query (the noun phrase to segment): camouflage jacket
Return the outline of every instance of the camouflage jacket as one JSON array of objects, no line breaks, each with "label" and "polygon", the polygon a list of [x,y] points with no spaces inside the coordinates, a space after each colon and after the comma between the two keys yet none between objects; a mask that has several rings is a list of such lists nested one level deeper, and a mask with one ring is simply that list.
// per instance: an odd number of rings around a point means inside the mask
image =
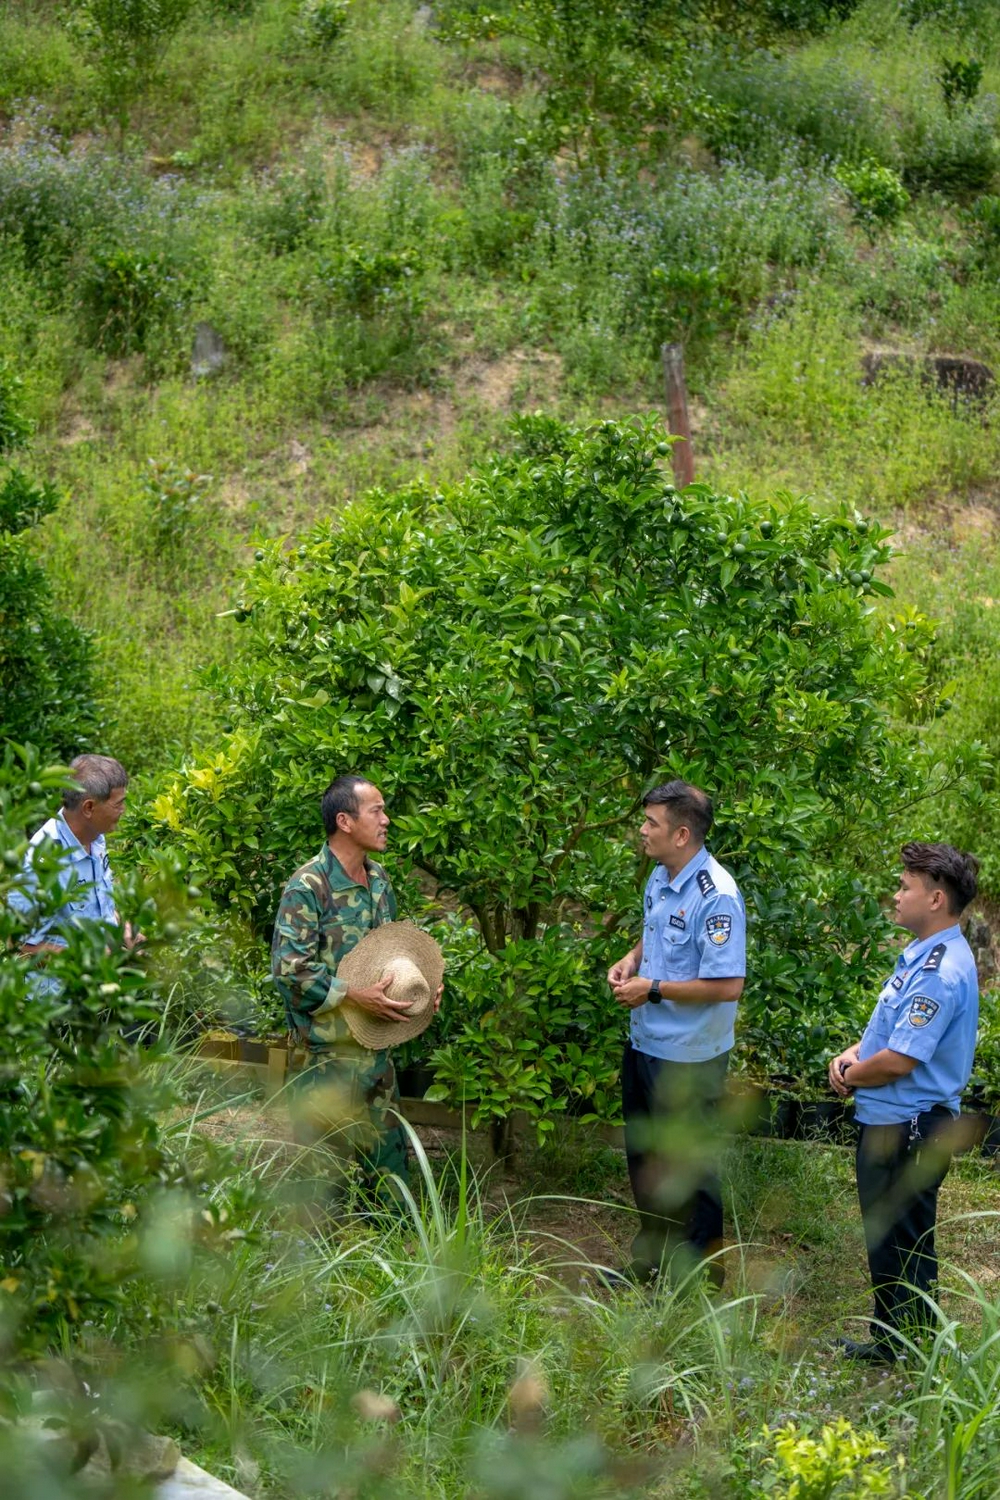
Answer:
[{"label": "camouflage jacket", "polygon": [[396,918],[396,900],[384,868],[366,859],[370,887],[358,884],[349,877],[326,843],[319,854],[299,868],[286,884],[276,915],[272,948],[272,973],[277,990],[284,1000],[287,1018],[295,1040],[315,1054],[339,1043],[353,1044],[351,1034],[339,1010],[347,985],[336,977],[336,969],[344,957],[370,929]]}]

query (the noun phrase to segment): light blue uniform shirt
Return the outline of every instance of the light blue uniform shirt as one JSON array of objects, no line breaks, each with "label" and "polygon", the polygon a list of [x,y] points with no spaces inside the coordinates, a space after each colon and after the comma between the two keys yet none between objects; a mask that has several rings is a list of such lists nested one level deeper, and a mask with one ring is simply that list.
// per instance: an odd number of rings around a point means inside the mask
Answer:
[{"label": "light blue uniform shirt", "polygon": [[[638,973],[643,977],[665,981],[745,977],[746,968],[746,922],[744,901],[731,874],[703,847],[672,881],[663,865],[657,865],[647,882],[644,901],[643,953]],[[633,1048],[646,1054],[671,1061],[707,1061],[733,1048],[736,1002],[683,1005],[665,998],[658,1005],[646,1003],[631,1011],[630,1039]]]},{"label": "light blue uniform shirt", "polygon": [[886,1048],[918,1060],[915,1068],[904,1077],[878,1087],[855,1089],[856,1118],[865,1124],[903,1123],[936,1104],[946,1106],[953,1115],[959,1114],[961,1095],[972,1073],[978,1020],[979,991],[977,971],[972,952],[957,924],[922,940],[910,942],[897,961],[895,971],[886,981],[858,1048],[861,1061]]},{"label": "light blue uniform shirt", "polygon": [[[32,865],[35,850],[46,840],[57,846],[62,855],[59,880],[66,897],[65,903],[54,913],[44,918],[23,940],[27,944],[47,943],[62,947],[66,946],[65,928],[83,919],[117,923],[118,917],[113,894],[113,882],[103,834],[93,841],[89,852],[82,846],[60,812],[44,824],[33,836],[25,856],[21,889],[13,888],[7,895],[9,906],[29,915],[35,907],[33,892],[37,884]],[[60,988],[57,981],[39,972],[33,982],[44,991],[55,992]]]}]

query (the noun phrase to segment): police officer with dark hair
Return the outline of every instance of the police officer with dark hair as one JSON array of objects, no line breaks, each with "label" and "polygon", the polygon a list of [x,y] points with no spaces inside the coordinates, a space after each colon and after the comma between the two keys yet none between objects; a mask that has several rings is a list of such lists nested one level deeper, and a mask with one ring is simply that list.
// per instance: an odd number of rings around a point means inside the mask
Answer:
[{"label": "police officer with dark hair", "polygon": [[840,1097],[854,1096],[859,1130],[856,1163],[858,1191],[875,1302],[870,1341],[839,1340],[849,1358],[880,1364],[901,1356],[905,1349],[897,1335],[921,1336],[932,1331],[933,1315],[925,1296],[933,1295],[938,1270],[934,1238],[938,1190],[948,1170],[961,1096],[972,1071],[978,1019],[978,979],[974,958],[957,922],[977,890],[978,861],[946,844],[908,843],[901,850],[903,870],[895,900],[896,921],[914,935],[885,983],[861,1041],[830,1061],[829,1084]]},{"label": "police officer with dark hair", "polygon": [[605,1275],[607,1282],[647,1283],[663,1268],[677,1281],[706,1260],[709,1279],[719,1285],[723,1270],[715,1256],[722,1244],[723,1208],[717,1165],[719,1116],[737,1006],[744,984],[746,926],[744,901],[731,874],[710,853],[704,842],[713,822],[713,802],[702,789],[677,779],[651,790],[644,800],[645,817],[640,833],[645,852],[656,862],[645,889],[643,931],[636,945],[607,972],[616,1002],[630,1010],[630,1035],[622,1062],[622,1095],[628,1168],[640,1222],[627,1272]]}]

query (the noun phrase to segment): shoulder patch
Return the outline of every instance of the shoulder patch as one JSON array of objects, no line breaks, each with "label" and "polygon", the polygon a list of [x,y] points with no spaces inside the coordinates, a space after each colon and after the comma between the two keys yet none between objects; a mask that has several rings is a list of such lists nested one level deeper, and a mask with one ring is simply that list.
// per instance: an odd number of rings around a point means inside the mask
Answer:
[{"label": "shoulder patch", "polygon": [[728,942],[732,928],[732,916],[727,913],[717,913],[708,916],[706,920],[706,930],[709,940],[715,945],[721,946]]},{"label": "shoulder patch", "polygon": [[921,969],[926,972],[937,972],[940,968],[940,966],[947,949],[947,944],[941,943],[934,947],[931,951]]},{"label": "shoulder patch", "polygon": [[917,995],[912,997],[908,1017],[909,1023],[916,1028],[922,1028],[929,1024],[940,1009],[940,1004],[927,996]]},{"label": "shoulder patch", "polygon": [[706,896],[716,891],[716,885],[707,869],[703,868],[697,872],[697,883],[702,896]]}]

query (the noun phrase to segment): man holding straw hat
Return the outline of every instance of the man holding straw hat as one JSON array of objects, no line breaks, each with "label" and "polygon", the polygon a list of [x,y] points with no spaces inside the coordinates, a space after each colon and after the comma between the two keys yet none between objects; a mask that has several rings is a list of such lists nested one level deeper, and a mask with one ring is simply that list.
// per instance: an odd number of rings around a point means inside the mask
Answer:
[{"label": "man holding straw hat", "polygon": [[296,1138],[302,1145],[324,1145],[334,1154],[334,1197],[342,1197],[355,1163],[364,1186],[377,1198],[386,1173],[407,1178],[407,1137],[394,1112],[400,1098],[390,1048],[423,1032],[441,1002],[443,958],[434,939],[411,924],[396,921],[396,901],[386,870],[369,856],[384,851],[390,822],[380,790],[359,775],[337,776],[322,796],[321,811],[327,838],[322,850],[295,872],[284,888],[275,921],[272,955],[272,975],[284,1002],[293,1039],[290,1113]]}]

